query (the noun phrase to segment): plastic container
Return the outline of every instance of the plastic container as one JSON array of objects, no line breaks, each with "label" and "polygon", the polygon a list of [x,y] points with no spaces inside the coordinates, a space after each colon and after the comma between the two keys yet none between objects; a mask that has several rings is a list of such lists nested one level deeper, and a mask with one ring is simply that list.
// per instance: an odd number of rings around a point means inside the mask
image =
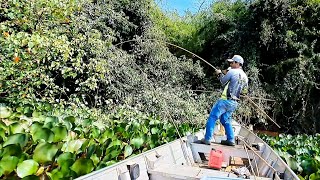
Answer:
[{"label": "plastic container", "polygon": [[213,147],[212,150],[210,152],[208,166],[210,168],[217,169],[221,169],[222,164],[223,160],[223,152],[219,150],[215,150]]}]

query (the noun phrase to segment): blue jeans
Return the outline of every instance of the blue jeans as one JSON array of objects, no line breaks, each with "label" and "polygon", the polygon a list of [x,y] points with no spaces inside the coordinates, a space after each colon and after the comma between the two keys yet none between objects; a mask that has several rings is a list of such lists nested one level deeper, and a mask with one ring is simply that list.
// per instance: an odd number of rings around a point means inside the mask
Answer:
[{"label": "blue jeans", "polygon": [[219,99],[212,108],[209,117],[207,121],[206,128],[205,140],[210,141],[212,137],[214,130],[215,124],[217,119],[220,119],[221,124],[224,126],[228,141],[235,142],[234,136],[234,132],[232,126],[232,114],[236,109],[238,105],[237,101],[231,100],[227,100]]}]

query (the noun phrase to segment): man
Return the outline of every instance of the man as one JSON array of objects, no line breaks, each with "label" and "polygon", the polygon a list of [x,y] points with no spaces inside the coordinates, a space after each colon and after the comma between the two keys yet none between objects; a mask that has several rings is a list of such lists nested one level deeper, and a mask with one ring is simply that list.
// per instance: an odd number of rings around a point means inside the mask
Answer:
[{"label": "man", "polygon": [[234,55],[232,59],[227,60],[230,64],[231,69],[224,75],[221,70],[216,70],[216,74],[217,74],[219,78],[221,83],[225,86],[221,98],[216,102],[211,111],[206,125],[206,131],[205,138],[201,141],[206,144],[210,144],[210,141],[212,137],[215,125],[217,119],[220,119],[221,124],[224,126],[227,137],[227,140],[222,140],[221,144],[232,146],[235,146],[235,141],[234,134],[231,122],[232,122],[232,113],[236,110],[241,93],[246,93],[248,85],[248,80],[247,76],[242,69],[242,66],[244,62],[243,58],[239,55]]}]

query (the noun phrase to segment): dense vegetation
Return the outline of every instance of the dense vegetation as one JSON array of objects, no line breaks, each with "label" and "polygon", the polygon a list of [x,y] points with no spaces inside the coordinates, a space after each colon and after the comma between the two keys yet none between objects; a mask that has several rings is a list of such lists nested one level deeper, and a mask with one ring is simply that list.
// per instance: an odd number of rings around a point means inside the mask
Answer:
[{"label": "dense vegetation", "polygon": [[[259,69],[259,78],[262,82],[262,85],[268,95],[277,101],[276,106],[273,110],[278,123],[283,127],[280,131],[295,133],[311,133],[320,132],[319,111],[320,105],[319,92],[320,78],[319,74],[320,60],[320,41],[319,37],[320,21],[320,0],[273,0],[239,1],[222,0],[214,3],[209,10],[193,15],[187,15],[187,17],[181,18],[173,14],[173,18],[168,18],[164,21],[156,21],[160,26],[164,28],[168,26],[171,28],[166,28],[166,33],[170,38],[171,41],[184,47],[196,53],[207,60],[214,65],[224,67],[223,61],[234,54],[241,54],[245,59],[247,63],[245,69],[249,70],[251,65]],[[205,68],[206,75],[211,76],[212,69]],[[256,92],[256,86],[250,90]],[[209,88],[213,86],[205,85]]]},{"label": "dense vegetation", "polygon": [[[193,79],[202,78],[204,74],[199,64],[183,57],[177,58],[170,53],[165,45],[157,42],[150,41],[146,42],[138,39],[146,39],[150,38],[161,39],[161,31],[153,27],[148,8],[152,3],[145,1],[137,1],[133,2],[123,1],[98,1],[94,2],[72,0],[62,4],[55,1],[24,1],[18,2],[13,0],[1,3],[1,35],[0,42],[1,46],[0,53],[1,64],[0,69],[0,91],[3,102],[14,104],[33,104],[37,102],[45,102],[62,105],[66,107],[70,106],[96,108],[108,111],[114,110],[122,106],[126,106],[140,110],[147,113],[160,115],[165,118],[168,113],[177,120],[189,121],[195,119],[202,119],[206,116],[202,104],[206,103],[205,98],[196,95],[197,101],[192,92],[187,91]],[[112,44],[136,38],[137,42],[123,44],[119,47]]]},{"label": "dense vegetation", "polygon": [[293,135],[288,135],[280,134],[279,137],[269,137],[264,135],[262,138],[284,159],[291,168],[293,170],[298,174],[299,178],[303,180],[308,179],[313,180],[320,179],[320,151],[319,147],[320,139],[320,134],[313,135],[309,135],[309,136],[305,134],[292,136]]},{"label": "dense vegetation", "polygon": [[[177,138],[179,131],[183,136],[187,131],[191,132],[197,127],[201,126],[207,115],[207,108],[212,104],[206,99],[215,95],[197,95],[192,92],[190,86],[195,80],[204,78],[204,74],[199,63],[185,57],[175,57],[165,44],[154,41],[145,41],[141,39],[156,39],[165,40],[164,33],[154,25],[151,16],[154,5],[151,1],[101,0],[96,1],[86,0],[73,0],[62,2],[54,0],[0,0],[0,101],[1,107],[0,126],[0,177],[16,179],[21,178],[50,177],[54,179],[76,177],[90,172]],[[116,45],[120,42],[135,39],[138,41]],[[51,152],[46,155],[40,152]],[[174,128],[175,123],[178,129]]]},{"label": "dense vegetation", "polygon": [[[106,166],[117,161],[175,139],[178,135],[174,124],[178,125],[178,131],[184,134],[203,126],[206,120],[208,111],[220,93],[220,87],[210,68],[191,55],[162,42],[167,41],[174,43],[194,52],[220,68],[226,68],[225,59],[236,53],[242,55],[247,63],[245,69],[250,78],[250,96],[269,97],[276,99],[277,103],[259,100],[257,104],[270,113],[274,111],[274,116],[282,127],[281,131],[314,133],[320,131],[319,112],[319,48],[320,0],[279,0],[234,1],[224,0],[215,2],[209,10],[181,18],[176,15],[164,15],[152,0],[68,0],[63,3],[56,0],[0,0],[0,174],[0,178],[19,178],[50,177],[54,179],[75,177]],[[241,123],[268,123],[262,116],[244,100],[235,117]],[[302,172],[303,177],[314,172]],[[81,167],[84,162],[93,166]],[[50,152],[46,155],[41,154],[42,150]],[[132,39],[136,41],[121,43]]]},{"label": "dense vegetation", "polygon": [[115,163],[133,155],[137,154],[178,138],[177,131],[183,136],[194,131],[198,127],[192,126],[188,123],[180,123],[178,127],[169,122],[164,122],[158,117],[146,116],[138,111],[129,111],[123,108],[116,113],[108,115],[104,121],[97,119],[93,119],[91,112],[78,112],[81,116],[76,117],[68,115],[77,109],[73,109],[68,110],[53,108],[48,104],[42,104],[35,108],[31,106],[24,106],[14,109],[4,106],[0,106],[0,139],[1,145],[0,156],[2,157],[0,163],[0,177],[5,179],[12,178],[43,179],[51,179],[74,178],[81,176]]}]

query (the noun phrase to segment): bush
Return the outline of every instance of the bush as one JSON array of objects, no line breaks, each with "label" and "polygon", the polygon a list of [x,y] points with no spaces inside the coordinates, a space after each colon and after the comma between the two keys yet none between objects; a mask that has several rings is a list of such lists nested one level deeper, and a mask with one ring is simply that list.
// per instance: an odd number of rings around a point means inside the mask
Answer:
[{"label": "bush", "polygon": [[[14,104],[30,104],[37,102],[57,103],[63,106],[71,105],[81,107],[99,108],[105,110],[113,110],[119,106],[124,105],[135,108],[147,113],[155,113],[165,118],[170,113],[175,120],[191,121],[196,118],[203,120],[204,106],[196,106],[199,102],[194,99],[192,93],[188,92],[194,80],[202,79],[204,75],[199,63],[195,63],[191,60],[183,57],[179,58],[172,55],[164,43],[144,40],[145,39],[163,39],[162,32],[152,23],[150,15],[153,5],[150,1],[136,1],[132,2],[126,1],[89,1],[85,0],[73,1],[68,1],[62,4],[55,1],[22,1],[18,2],[11,0],[1,4],[1,20],[0,31],[2,35],[0,39],[0,57],[1,61],[0,68],[0,90],[2,101]],[[118,42],[134,39],[137,41],[125,43],[115,46]]]}]

